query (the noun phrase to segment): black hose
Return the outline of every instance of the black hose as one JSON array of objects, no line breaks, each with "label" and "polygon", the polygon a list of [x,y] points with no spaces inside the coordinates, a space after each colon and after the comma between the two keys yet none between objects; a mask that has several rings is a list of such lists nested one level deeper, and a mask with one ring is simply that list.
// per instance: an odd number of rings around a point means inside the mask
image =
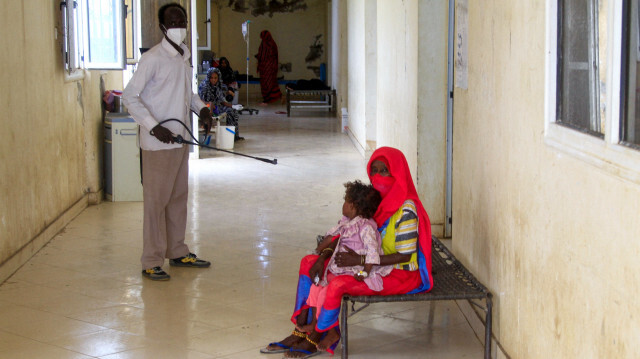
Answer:
[{"label": "black hose", "polygon": [[[158,126],[171,121],[175,121],[181,124],[187,131],[191,137],[195,141],[193,142],[184,139],[181,135],[173,136],[173,141],[180,144],[188,144],[211,149],[228,153],[241,156],[250,158],[275,165],[277,164],[277,159],[272,160],[244,154],[230,151],[206,145],[200,143],[193,134],[191,130],[181,121],[177,119],[169,119],[158,122]],[[153,130],[151,130],[149,134],[153,135]]]}]

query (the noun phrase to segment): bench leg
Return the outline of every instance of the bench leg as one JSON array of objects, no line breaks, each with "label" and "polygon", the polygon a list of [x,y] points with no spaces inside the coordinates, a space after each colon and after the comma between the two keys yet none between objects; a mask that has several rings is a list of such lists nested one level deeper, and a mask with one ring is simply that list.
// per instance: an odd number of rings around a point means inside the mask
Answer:
[{"label": "bench leg", "polygon": [[287,88],[286,94],[287,110],[287,117],[290,117],[291,108],[290,97],[290,92]]},{"label": "bench leg", "polygon": [[341,336],[342,352],[342,356],[341,354],[342,359],[348,359],[348,327],[347,322],[348,314],[347,316],[348,308],[348,302],[344,297],[342,300],[342,306],[340,315],[341,331]]},{"label": "bench leg", "polygon": [[492,324],[492,296],[490,292],[486,299],[486,305],[487,307],[485,323],[485,352],[484,359],[491,359],[491,348],[492,342],[491,344]]}]

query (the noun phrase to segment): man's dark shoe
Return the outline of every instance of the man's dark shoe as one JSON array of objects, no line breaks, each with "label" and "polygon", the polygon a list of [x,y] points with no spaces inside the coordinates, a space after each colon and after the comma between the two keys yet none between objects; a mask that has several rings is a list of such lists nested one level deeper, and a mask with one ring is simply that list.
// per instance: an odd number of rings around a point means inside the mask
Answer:
[{"label": "man's dark shoe", "polygon": [[170,279],[170,275],[163,271],[161,267],[157,266],[158,267],[149,268],[151,269],[142,270],[142,274],[143,276],[152,280],[159,281],[165,281]]},{"label": "man's dark shoe", "polygon": [[210,266],[212,264],[208,261],[202,260],[198,258],[195,254],[189,253],[188,255],[178,258],[170,259],[169,263],[171,266],[192,267],[205,268]]}]

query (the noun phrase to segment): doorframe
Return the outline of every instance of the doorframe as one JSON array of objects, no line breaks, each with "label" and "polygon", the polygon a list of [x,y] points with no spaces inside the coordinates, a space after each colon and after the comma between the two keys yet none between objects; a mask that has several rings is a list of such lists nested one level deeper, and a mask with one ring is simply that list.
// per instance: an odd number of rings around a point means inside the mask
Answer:
[{"label": "doorframe", "polygon": [[453,136],[453,116],[454,72],[454,68],[455,34],[454,36],[455,28],[455,0],[449,0],[448,34],[447,69],[447,112],[446,135],[446,158],[445,211],[444,237],[449,239],[452,235],[452,158],[453,148],[452,144]]}]

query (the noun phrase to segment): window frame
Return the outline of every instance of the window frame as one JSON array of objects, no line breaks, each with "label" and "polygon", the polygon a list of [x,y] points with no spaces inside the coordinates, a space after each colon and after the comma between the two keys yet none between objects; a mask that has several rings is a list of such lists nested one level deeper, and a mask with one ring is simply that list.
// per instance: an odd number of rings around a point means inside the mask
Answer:
[{"label": "window frame", "polygon": [[[636,51],[636,59],[640,62],[640,49],[636,48],[640,45],[639,39],[636,39],[634,45],[637,47],[631,51],[632,36],[631,38],[631,28],[635,27],[638,32],[638,23],[633,21],[633,17],[638,15],[638,7],[640,7],[640,3],[636,3],[636,13],[633,12],[634,9],[631,3],[634,0],[623,0],[623,21],[628,27],[623,34],[623,43],[627,42],[630,46],[623,46],[621,50],[622,52],[622,61],[621,70],[623,74],[628,75],[621,78],[621,111],[621,122],[619,132],[620,144],[632,148],[636,150],[640,150],[640,143],[629,142],[625,140],[626,134],[624,129],[630,125],[623,123],[629,120],[629,104],[630,100],[629,95],[632,91],[630,87],[631,81],[635,84],[634,89],[638,84],[634,81],[629,80],[631,62],[629,61],[629,57],[632,51]],[[640,66],[635,68],[635,72],[640,71]],[[635,111],[640,111],[640,108],[636,108]],[[640,19],[635,20],[640,22]],[[640,37],[640,34],[635,35]]]},{"label": "window frame", "polygon": [[124,70],[126,63],[125,34],[125,20],[126,16],[124,0],[111,0],[115,6],[115,15],[114,13],[115,23],[113,26],[116,34],[113,38],[116,42],[116,61],[112,62],[103,62],[91,61],[89,55],[91,48],[91,37],[89,25],[89,18],[90,4],[93,0],[82,0],[82,4],[81,8],[82,14],[81,18],[83,31],[82,36],[83,41],[82,56],[84,68],[92,70]]},{"label": "window frame", "polygon": [[118,35],[116,36],[119,49],[119,61],[110,64],[102,63],[93,63],[89,61],[88,56],[91,40],[88,35],[88,22],[87,3],[91,0],[65,0],[60,2],[60,7],[63,30],[63,42],[62,46],[63,56],[63,64],[65,72],[65,79],[71,81],[83,78],[85,69],[90,70],[124,70],[126,65],[125,37],[124,18],[126,16],[124,4],[124,0],[112,0],[116,6],[116,11],[120,12],[119,22],[115,26]]},{"label": "window frame", "polygon": [[558,0],[546,0],[546,15],[545,68],[544,143],[551,148],[559,153],[568,155],[601,169],[617,177],[640,185],[640,152],[621,143],[622,101],[622,76],[623,36],[622,32],[623,16],[623,2],[618,0],[609,0],[608,6],[607,37],[607,56],[605,117],[604,138],[600,138],[557,123],[557,109],[558,23]]},{"label": "window frame", "polygon": [[[598,50],[598,30],[597,26],[598,12],[597,5],[593,4],[599,0],[580,0],[583,1],[588,1],[588,10],[591,17],[589,20],[592,26],[588,35],[588,46],[589,50],[587,62],[578,64],[586,66],[589,76],[589,88],[588,93],[590,101],[589,127],[583,127],[568,121],[557,120],[562,118],[562,98],[563,94],[562,87],[564,84],[564,72],[569,73],[571,65],[562,61],[557,61],[557,83],[556,87],[557,105],[556,121],[557,123],[597,137],[603,138],[604,134],[595,129],[601,129],[600,102],[599,96],[600,90],[599,82],[597,76],[599,71]],[[557,24],[563,23],[563,10],[562,0],[557,0]],[[556,38],[556,45],[558,58],[563,58],[561,43],[558,39],[563,37],[560,32]],[[575,62],[572,66],[576,66]]]},{"label": "window frame", "polygon": [[[136,64],[139,60],[141,56],[140,50],[141,44],[141,9],[140,0],[131,0],[132,5],[132,20],[132,33],[129,35],[131,36],[132,48],[134,53],[132,58],[127,57],[126,50],[126,45],[129,40],[126,31],[126,17],[125,22],[123,34],[125,37],[125,52],[124,56],[127,64]],[[125,12],[126,10],[126,1],[125,3]]]}]

